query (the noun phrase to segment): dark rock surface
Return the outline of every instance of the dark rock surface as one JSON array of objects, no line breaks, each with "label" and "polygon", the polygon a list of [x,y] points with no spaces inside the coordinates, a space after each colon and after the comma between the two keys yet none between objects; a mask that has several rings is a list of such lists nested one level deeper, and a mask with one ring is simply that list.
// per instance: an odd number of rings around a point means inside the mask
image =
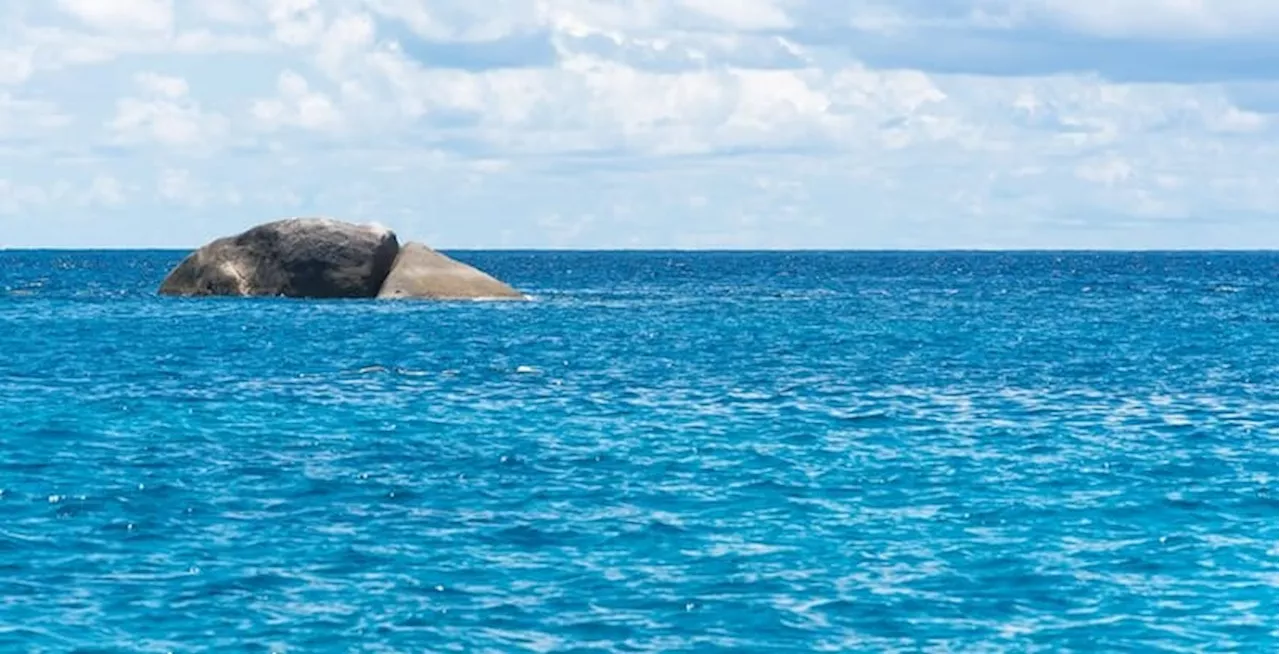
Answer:
[{"label": "dark rock surface", "polygon": [[516,289],[471,266],[444,255],[420,243],[409,243],[401,247],[394,232],[378,225],[359,225],[327,218],[291,218],[258,225],[238,235],[217,239],[194,251],[169,273],[158,290],[161,295],[192,296],[215,295],[321,298],[488,299],[525,299]]},{"label": "dark rock surface", "polygon": [[326,218],[292,218],[259,225],[237,235],[215,240],[195,251],[180,263],[161,284],[159,292],[164,295],[191,295],[276,296],[319,298],[367,298],[376,296],[399,253],[398,237],[389,229],[373,225],[358,225]]}]

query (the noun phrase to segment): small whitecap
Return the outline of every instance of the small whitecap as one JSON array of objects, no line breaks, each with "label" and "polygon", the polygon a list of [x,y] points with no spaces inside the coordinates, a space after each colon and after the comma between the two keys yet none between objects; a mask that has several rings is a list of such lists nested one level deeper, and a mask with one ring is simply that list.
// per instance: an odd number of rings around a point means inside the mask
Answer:
[{"label": "small whitecap", "polygon": [[525,365],[521,365],[516,368],[516,372],[522,374],[529,374],[538,372],[536,368],[532,366]]}]

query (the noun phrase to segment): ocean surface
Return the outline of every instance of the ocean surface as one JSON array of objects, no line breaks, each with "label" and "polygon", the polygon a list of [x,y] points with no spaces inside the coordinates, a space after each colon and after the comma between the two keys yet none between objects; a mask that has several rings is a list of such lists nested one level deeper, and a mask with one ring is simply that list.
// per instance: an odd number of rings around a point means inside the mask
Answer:
[{"label": "ocean surface", "polygon": [[672,253],[454,252],[535,296],[528,304],[158,298],[153,290],[184,252],[74,252],[0,251],[0,652],[1058,652],[1063,651],[1276,652],[1280,542],[1277,253]]}]

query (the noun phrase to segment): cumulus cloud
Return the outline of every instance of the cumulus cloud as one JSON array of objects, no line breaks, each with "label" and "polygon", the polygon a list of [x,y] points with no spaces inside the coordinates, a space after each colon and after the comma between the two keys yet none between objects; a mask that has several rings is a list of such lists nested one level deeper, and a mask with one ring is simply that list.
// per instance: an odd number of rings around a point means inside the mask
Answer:
[{"label": "cumulus cloud", "polygon": [[203,110],[200,105],[188,96],[189,87],[186,79],[147,72],[135,75],[135,82],[140,93],[139,97],[125,97],[116,102],[115,115],[106,125],[122,143],[143,144],[150,142],[163,146],[182,147],[215,146],[228,130],[228,120],[220,114]]},{"label": "cumulus cloud", "polygon": [[[445,246],[665,247],[956,247],[1206,245],[1205,237],[1274,242],[1277,199],[1274,2],[1146,0],[1128,3],[982,0],[627,0],[461,1],[373,0],[61,0],[55,5],[25,0],[0,8],[5,38],[0,58],[0,155],[14,165],[0,190],[0,207],[62,222],[47,228],[29,218],[9,231],[34,244],[52,240],[82,211],[128,211],[179,247],[273,215],[310,211],[385,222]],[[129,233],[80,231],[81,235],[128,246]]]},{"label": "cumulus cloud", "polygon": [[341,115],[333,103],[325,94],[313,91],[305,78],[290,69],[280,73],[277,83],[277,97],[255,100],[251,106],[251,113],[260,126],[268,130],[273,130],[283,127],[295,127],[313,130],[321,130],[332,129],[341,123]]},{"label": "cumulus cloud", "polygon": [[172,0],[57,0],[58,6],[68,14],[88,26],[101,30],[134,32],[167,31],[173,26],[174,13]]}]

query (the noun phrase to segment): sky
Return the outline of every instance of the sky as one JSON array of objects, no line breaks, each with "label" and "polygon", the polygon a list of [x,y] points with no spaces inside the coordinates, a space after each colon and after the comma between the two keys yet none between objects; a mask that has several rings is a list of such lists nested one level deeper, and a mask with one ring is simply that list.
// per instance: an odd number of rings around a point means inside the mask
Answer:
[{"label": "sky", "polygon": [[1273,0],[164,0],[6,0],[0,4],[0,247],[188,248],[275,218],[320,215],[391,226],[400,236],[442,248],[845,249],[1276,249],[1278,239],[1277,2]]}]

